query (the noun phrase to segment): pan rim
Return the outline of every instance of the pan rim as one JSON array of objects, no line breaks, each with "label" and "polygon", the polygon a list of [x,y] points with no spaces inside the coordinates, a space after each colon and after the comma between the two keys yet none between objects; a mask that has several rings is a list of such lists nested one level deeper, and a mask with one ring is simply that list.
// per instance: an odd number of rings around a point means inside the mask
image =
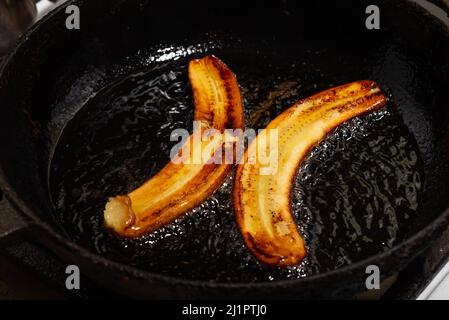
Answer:
[{"label": "pan rim", "polygon": [[[355,271],[377,262],[382,261],[395,255],[401,256],[401,252],[405,249],[412,251],[424,240],[430,239],[449,223],[449,208],[445,209],[441,214],[432,221],[424,228],[412,236],[388,250],[348,265],[332,270],[321,273],[313,274],[302,278],[294,279],[283,279],[271,281],[243,282],[226,282],[188,279],[151,272],[108,259],[85,248],[65,237],[46,222],[41,219],[24,203],[4,177],[3,170],[0,170],[0,183],[2,187],[4,195],[18,208],[19,213],[31,220],[30,227],[39,227],[38,231],[44,231],[45,235],[63,245],[64,249],[75,254],[87,259],[92,263],[100,263],[116,271],[123,272],[142,279],[157,280],[174,285],[178,284],[187,286],[206,287],[213,289],[219,288],[238,289],[247,288],[245,289],[270,287],[272,288],[294,286],[315,282],[319,280],[341,277],[346,274],[351,274]],[[408,258],[412,259],[417,254],[421,251],[416,251]],[[62,261],[66,260],[53,251]],[[47,242],[41,243],[48,247]],[[385,277],[392,274],[384,274]]]}]

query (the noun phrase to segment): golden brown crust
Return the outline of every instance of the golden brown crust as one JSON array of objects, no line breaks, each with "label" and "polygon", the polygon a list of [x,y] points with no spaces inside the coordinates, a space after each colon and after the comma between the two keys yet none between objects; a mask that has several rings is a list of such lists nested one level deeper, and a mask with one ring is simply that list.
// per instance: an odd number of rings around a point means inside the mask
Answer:
[{"label": "golden brown crust", "polygon": [[[233,165],[223,163],[219,164],[202,162],[194,162],[194,151],[197,146],[204,152],[209,151],[208,155],[209,159],[221,148],[222,156],[226,153],[226,148],[235,148],[235,145],[230,146],[221,140],[195,141],[193,133],[182,147],[180,152],[190,161],[182,163],[169,162],[163,169],[141,186],[127,195],[113,198],[107,204],[104,215],[106,227],[125,237],[137,237],[153,231],[169,223],[200,204],[215,191],[225,178]],[[193,60],[189,63],[189,79],[193,90],[195,107],[194,119],[201,124],[199,130],[201,135],[206,129],[215,129],[222,133],[227,129],[243,129],[243,112],[242,101],[236,77],[222,61],[213,56],[208,56],[201,59]],[[128,215],[135,216],[131,224],[127,219]],[[120,201],[129,198],[128,202]],[[127,202],[128,208],[124,207]]]},{"label": "golden brown crust", "polygon": [[266,143],[266,152],[269,152],[270,141],[260,135],[253,141],[245,152],[243,164],[238,166],[235,179],[233,195],[236,220],[245,241],[257,259],[265,264],[283,267],[297,264],[306,256],[306,249],[304,241],[298,230],[290,207],[292,186],[298,168],[311,149],[326,137],[328,133],[347,120],[370,111],[383,107],[387,102],[376,82],[365,80],[348,84],[327,90],[300,101],[284,112],[267,125],[266,131],[277,130],[279,140],[277,147],[278,154],[277,171],[267,175],[262,175],[260,170],[262,167],[260,163],[251,164],[248,160],[251,154],[256,154],[256,144],[259,139]]}]

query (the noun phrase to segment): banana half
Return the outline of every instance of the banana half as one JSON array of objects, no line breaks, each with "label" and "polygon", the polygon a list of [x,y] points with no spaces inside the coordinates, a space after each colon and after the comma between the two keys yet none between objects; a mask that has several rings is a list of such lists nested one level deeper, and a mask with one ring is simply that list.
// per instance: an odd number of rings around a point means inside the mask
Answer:
[{"label": "banana half", "polygon": [[[177,162],[171,161],[164,168],[138,188],[126,195],[117,196],[109,199],[104,210],[104,216],[105,226],[123,237],[137,237],[151,232],[169,223],[200,204],[213,193],[222,182],[232,168],[232,164],[225,163],[217,164],[209,160],[218,152],[225,152],[227,148],[235,148],[235,144],[231,146],[223,139],[196,139],[193,133],[184,143],[180,151],[184,160]],[[209,129],[214,129],[223,134],[225,129],[244,129],[242,100],[236,77],[228,67],[220,60],[213,56],[208,56],[201,59],[190,61],[188,73],[193,92],[195,105],[194,120],[200,123],[200,134]],[[197,155],[195,150],[201,150],[202,157],[199,162],[193,160]]]},{"label": "banana half", "polygon": [[[239,165],[237,169],[233,193],[236,220],[245,241],[256,258],[263,263],[273,266],[279,266],[283,267],[297,264],[306,256],[306,249],[304,241],[299,232],[291,210],[290,199],[294,177],[299,167],[313,147],[325,138],[328,133],[347,120],[365,113],[381,108],[386,105],[386,98],[379,87],[375,82],[366,80],[351,83],[327,90],[300,101],[295,104],[269,123],[263,134],[259,134],[245,152],[243,164]],[[265,170],[262,164],[257,161],[257,156],[262,152],[269,153],[271,149],[277,151],[277,170]],[[274,141],[268,139],[269,130],[277,130],[277,148],[272,149]],[[255,158],[256,161],[248,161]]]}]

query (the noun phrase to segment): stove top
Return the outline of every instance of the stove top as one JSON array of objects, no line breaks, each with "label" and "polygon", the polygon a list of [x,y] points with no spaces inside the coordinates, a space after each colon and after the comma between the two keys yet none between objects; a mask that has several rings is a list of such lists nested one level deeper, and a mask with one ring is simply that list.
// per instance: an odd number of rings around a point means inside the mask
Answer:
[{"label": "stove top", "polygon": [[[0,299],[62,299],[69,298],[82,299],[119,297],[120,296],[99,286],[87,278],[81,276],[81,290],[66,290],[65,283],[66,277],[65,270],[67,264],[45,248],[37,244],[29,242],[23,242],[4,248],[0,248]],[[449,299],[449,227],[441,237],[433,242],[427,250],[414,259],[410,265],[399,274],[391,287],[380,297],[374,298],[387,299]],[[65,2],[66,0],[53,1],[43,0],[36,3],[37,10],[34,16],[35,21],[41,18],[55,7]],[[0,52],[0,63],[2,57]]]}]

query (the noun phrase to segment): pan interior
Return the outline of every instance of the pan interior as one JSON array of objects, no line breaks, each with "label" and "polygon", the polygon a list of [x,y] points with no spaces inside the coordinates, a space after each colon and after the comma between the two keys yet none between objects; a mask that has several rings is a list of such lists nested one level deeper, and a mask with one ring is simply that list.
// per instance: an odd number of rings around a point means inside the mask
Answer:
[{"label": "pan interior", "polygon": [[[196,1],[192,2],[138,0],[92,1],[77,0],[82,16],[82,30],[69,31],[65,28],[66,14],[61,10],[28,35],[2,71],[0,79],[0,167],[0,176],[15,192],[36,219],[50,225],[55,233],[61,233],[91,251],[144,270],[191,279],[244,282],[304,277],[338,268],[385,250],[415,234],[421,235],[415,243],[422,249],[427,243],[419,231],[432,224],[425,236],[434,236],[438,226],[433,222],[449,205],[449,53],[449,31],[430,15],[424,14],[413,1],[393,0],[381,3],[381,30],[365,29],[365,9],[372,1],[313,1],[271,0],[255,6],[249,1]],[[188,60],[213,53],[227,63],[238,76],[245,100],[247,124],[259,128],[296,101],[327,88],[361,79],[376,80],[391,99],[386,110],[354,120],[340,127],[313,151],[301,168],[296,180],[292,204],[299,226],[307,241],[309,256],[300,266],[284,270],[268,269],[258,265],[246,249],[236,229],[229,194],[233,177],[205,203],[184,218],[162,230],[136,241],[123,241],[104,231],[101,218],[104,204],[109,196],[127,192],[149,178],[166,163],[171,145],[168,136],[173,128],[191,128],[193,105],[185,70]],[[385,274],[404,266],[415,252],[404,246],[382,262]]]},{"label": "pan interior", "polygon": [[[109,258],[150,271],[190,279],[243,282],[298,278],[334,269],[389,249],[404,238],[418,214],[422,188],[423,170],[418,145],[404,123],[392,101],[385,110],[350,121],[339,128],[313,150],[300,169],[296,179],[292,205],[299,228],[307,243],[309,254],[300,265],[285,269],[273,269],[262,266],[251,256],[239,234],[234,218],[231,196],[233,177],[232,173],[221,188],[204,203],[182,218],[162,229],[136,240],[123,240],[109,233],[103,226],[102,212],[108,197],[129,192],[160,170],[169,160],[170,148],[177,142],[169,142],[172,130],[180,128],[192,129],[194,105],[187,77],[187,64],[190,59],[212,53],[224,60],[237,75],[244,99],[247,128],[264,128],[268,122],[299,99],[333,86],[361,78],[360,71],[347,65],[340,66],[346,72],[326,72],[326,66],[314,62],[325,61],[329,51],[308,50],[299,57],[281,52],[292,52],[280,44],[262,44],[240,39],[239,47],[227,45],[236,41],[225,42],[222,46],[202,44],[187,47],[170,47],[139,55],[150,62],[146,68],[128,75],[107,86],[87,102],[65,128],[55,151],[51,167],[51,193],[57,214],[70,238]],[[366,69],[362,78],[372,78],[374,69]]]}]

